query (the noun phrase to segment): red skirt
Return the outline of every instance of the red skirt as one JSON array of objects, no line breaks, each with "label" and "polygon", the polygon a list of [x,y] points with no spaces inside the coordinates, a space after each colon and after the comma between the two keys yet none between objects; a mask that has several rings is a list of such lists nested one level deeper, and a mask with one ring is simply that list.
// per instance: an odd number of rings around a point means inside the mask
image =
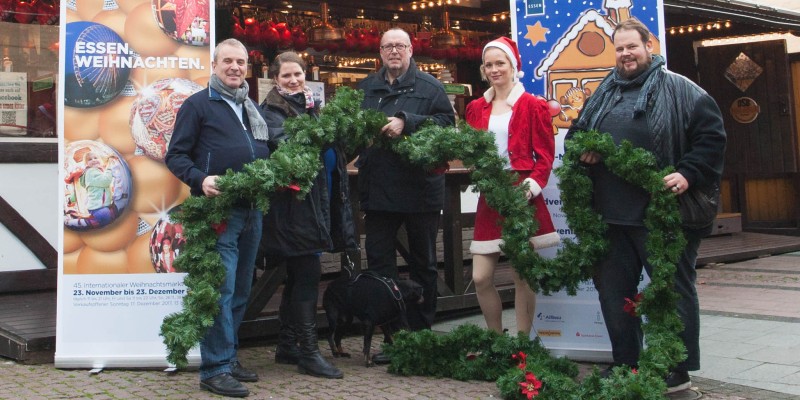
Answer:
[{"label": "red skirt", "polygon": [[[503,242],[501,238],[502,234],[502,223],[504,219],[497,211],[488,206],[482,193],[479,198],[475,217],[474,234],[470,249],[471,254],[491,254],[500,252],[500,247]],[[545,203],[543,193],[528,202],[536,208],[535,216],[539,227],[531,241],[531,245],[535,248],[543,248],[555,246],[560,243],[560,238],[555,229]],[[521,174],[516,186],[526,178],[528,174]]]}]

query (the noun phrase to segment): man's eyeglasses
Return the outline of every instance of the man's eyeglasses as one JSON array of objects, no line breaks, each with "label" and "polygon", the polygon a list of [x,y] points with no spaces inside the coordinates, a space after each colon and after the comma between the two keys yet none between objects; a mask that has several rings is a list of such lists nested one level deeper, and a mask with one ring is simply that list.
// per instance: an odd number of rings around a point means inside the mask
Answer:
[{"label": "man's eyeglasses", "polygon": [[400,44],[389,44],[380,46],[381,50],[387,53],[391,53],[393,50],[397,50],[399,52],[403,52],[405,49],[410,48],[410,45]]}]

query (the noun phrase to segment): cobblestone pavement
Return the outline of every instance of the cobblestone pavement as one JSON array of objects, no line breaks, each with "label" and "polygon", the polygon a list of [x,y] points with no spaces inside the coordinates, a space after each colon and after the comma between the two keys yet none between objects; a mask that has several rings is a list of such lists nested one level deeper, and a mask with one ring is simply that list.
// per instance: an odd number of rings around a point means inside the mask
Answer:
[{"label": "cobblestone pavement", "polygon": [[[671,395],[668,400],[712,399],[717,400],[771,400],[800,399],[798,392],[800,341],[800,252],[730,264],[710,265],[698,270],[698,289],[701,307],[701,353],[703,369],[692,373],[693,389]],[[330,380],[298,374],[294,366],[274,364],[274,343],[250,342],[239,352],[243,365],[257,371],[261,377],[260,382],[246,384],[251,392],[250,399],[491,399],[500,395],[493,382],[465,382],[427,377],[405,377],[388,374],[386,366],[364,367],[360,357],[333,360],[344,373],[344,379]],[[155,370],[106,370],[92,375],[88,370],[62,370],[54,368],[53,364],[24,365],[0,357],[0,399],[215,399],[220,397],[200,390],[197,371],[166,372]],[[360,354],[362,338],[353,336],[344,339],[343,345],[350,354]],[[447,332],[446,326],[483,320],[477,315],[443,322],[433,328]],[[593,364],[579,363],[582,375],[591,370]],[[372,351],[378,351],[379,339],[374,339]],[[320,349],[327,349],[327,343],[320,342]],[[513,319],[513,308],[505,311]]]},{"label": "cobblestone pavement", "polygon": [[[360,357],[335,359],[335,363],[344,373],[344,379],[332,380],[312,377],[297,373],[294,366],[275,364],[274,359],[274,345],[265,343],[248,343],[247,347],[240,350],[240,356],[244,365],[257,371],[261,378],[259,382],[246,384],[251,392],[249,399],[494,399],[499,395],[494,382],[467,382],[426,377],[404,377],[388,374],[385,366],[363,367]],[[0,363],[0,399],[152,399],[156,398],[175,399],[217,399],[221,397],[199,390],[197,371],[170,373],[157,370],[107,370],[94,374],[86,370],[62,370],[54,368],[52,364],[24,365],[3,359]],[[761,400],[794,399],[799,397],[700,378],[693,378],[694,389],[670,396],[670,400],[684,400],[700,398],[722,400]],[[352,354],[360,354],[361,337],[348,337],[343,342],[345,349]],[[580,364],[580,369],[584,374],[592,368],[592,364]]]}]

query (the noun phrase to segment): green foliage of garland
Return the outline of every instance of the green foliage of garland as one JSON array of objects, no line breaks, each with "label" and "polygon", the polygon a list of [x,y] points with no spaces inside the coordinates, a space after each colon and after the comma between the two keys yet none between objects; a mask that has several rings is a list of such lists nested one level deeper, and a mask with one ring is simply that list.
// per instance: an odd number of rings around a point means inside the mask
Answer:
[{"label": "green foliage of garland", "polygon": [[[592,131],[576,133],[569,143],[562,167],[556,170],[560,183],[562,208],[580,243],[567,240],[555,259],[544,259],[530,249],[527,240],[536,229],[529,206],[513,198],[524,198],[517,188],[498,184],[507,173],[491,170],[474,181],[491,206],[506,217],[503,227],[504,250],[516,271],[533,287],[547,293],[563,289],[574,295],[578,283],[591,277],[592,267],[607,251],[606,225],[591,206],[592,184],[586,173],[588,168],[579,161],[581,154],[592,151],[600,154],[609,170],[651,193],[651,200],[646,211],[645,225],[650,232],[646,246],[649,253],[648,261],[653,267],[653,276],[636,311],[648,318],[643,327],[648,346],[640,355],[638,373],[619,370],[610,378],[601,380],[596,372],[579,384],[566,384],[565,376],[537,363],[527,363],[526,370],[534,373],[544,384],[538,397],[550,399],[661,399],[665,384],[663,380],[669,369],[685,358],[685,349],[677,334],[683,329],[675,308],[676,295],[672,289],[675,265],[685,246],[676,198],[663,188],[663,177],[672,171],[672,167],[659,171],[653,155],[626,142],[617,148],[610,135]],[[449,377],[460,379],[492,379],[483,374],[470,375],[472,359],[467,362],[466,354],[483,354],[496,343],[473,344],[460,331],[454,331],[448,341],[463,341],[471,345],[458,350],[448,349],[444,354],[452,354],[449,359],[432,361],[428,354],[443,355],[435,345],[419,346],[418,335],[427,335],[423,332],[405,333],[397,337],[394,344],[386,348],[387,353],[400,355],[392,361],[392,372],[414,375],[429,375],[431,362],[448,365],[442,371]],[[506,362],[507,374],[495,377],[504,398],[524,398],[518,386],[524,379],[524,372]],[[475,165],[494,167],[495,162],[485,160],[498,156],[490,148]],[[463,132],[445,131],[430,140],[447,142]],[[415,152],[430,153],[437,145],[423,146],[407,146]],[[426,355],[410,363],[404,355],[416,352]],[[430,158],[427,163],[434,164]]]},{"label": "green foliage of garland", "polygon": [[460,379],[496,379],[504,398],[520,397],[519,384],[524,378],[523,370],[503,363],[513,352],[526,350],[533,354],[525,369],[535,372],[544,383],[542,398],[619,399],[640,399],[659,398],[664,387],[663,376],[684,357],[685,350],[677,336],[682,327],[675,310],[675,295],[672,289],[675,264],[685,244],[675,197],[663,189],[662,177],[672,170],[658,171],[653,155],[625,143],[618,148],[607,134],[581,132],[575,135],[565,155],[564,165],[556,171],[561,182],[562,208],[580,243],[567,240],[555,259],[543,259],[527,242],[537,229],[533,208],[526,201],[523,187],[514,187],[515,178],[504,169],[491,134],[463,124],[457,128],[426,125],[412,135],[393,140],[375,135],[386,122],[384,114],[371,110],[360,110],[363,93],[342,87],[316,119],[305,116],[287,120],[285,127],[291,138],[268,159],[255,161],[236,174],[230,171],[218,181],[223,194],[213,198],[193,197],[186,200],[175,219],[183,225],[187,241],[176,266],[189,273],[185,280],[188,292],[183,301],[184,310],[166,317],[160,331],[169,352],[167,360],[179,367],[187,366],[186,353],[202,339],[217,312],[218,288],[224,277],[224,268],[215,247],[217,235],[214,227],[223,222],[231,206],[240,198],[251,200],[263,211],[268,211],[270,194],[291,185],[300,187],[300,196],[305,195],[320,168],[319,151],[326,144],[339,141],[351,152],[368,145],[385,146],[405,157],[410,163],[434,171],[453,159],[459,159],[471,169],[474,188],[485,196],[488,204],[504,216],[503,227],[504,251],[514,267],[534,289],[547,293],[563,290],[574,296],[579,284],[590,277],[593,265],[607,250],[608,244],[604,236],[607,227],[591,206],[591,183],[578,159],[586,151],[599,152],[610,170],[652,193],[645,223],[650,232],[647,245],[654,273],[637,310],[648,319],[643,327],[649,345],[641,354],[638,374],[620,370],[610,379],[600,380],[596,373],[577,385],[572,367],[544,356],[545,350],[521,339],[506,344],[506,336],[484,333],[466,328],[455,330],[453,340],[433,341],[427,332],[401,333],[387,350],[393,357],[391,371],[404,374],[450,376]]},{"label": "green foliage of garland", "polygon": [[213,198],[196,196],[190,197],[182,204],[180,212],[174,215],[175,220],[183,225],[186,243],[175,264],[178,268],[188,273],[184,281],[187,287],[187,294],[183,299],[183,311],[166,316],[160,332],[168,351],[167,360],[181,369],[188,365],[186,355],[190,349],[197,345],[213,322],[218,311],[219,287],[224,279],[224,267],[215,246],[217,238],[215,227],[224,222],[232,205],[239,199],[251,200],[263,212],[268,211],[270,197],[275,191],[294,185],[300,188],[298,195],[303,196],[309,192],[314,179],[321,167],[319,154],[324,145],[342,139],[350,151],[370,143],[372,135],[386,123],[385,115],[373,110],[361,110],[363,93],[343,87],[321,112],[318,119],[307,115],[286,120],[284,128],[292,134],[290,140],[283,144],[267,159],[261,159],[248,164],[239,172],[229,171],[217,181],[222,194]]}]

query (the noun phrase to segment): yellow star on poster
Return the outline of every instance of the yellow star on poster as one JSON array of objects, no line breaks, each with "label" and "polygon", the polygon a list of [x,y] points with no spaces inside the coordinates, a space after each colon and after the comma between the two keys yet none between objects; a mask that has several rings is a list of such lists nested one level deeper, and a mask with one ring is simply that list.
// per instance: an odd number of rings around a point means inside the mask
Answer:
[{"label": "yellow star on poster", "polygon": [[546,42],[545,34],[549,33],[549,29],[545,28],[541,25],[541,21],[537,21],[535,25],[527,25],[527,33],[524,37],[532,42],[533,47],[539,42]]}]

